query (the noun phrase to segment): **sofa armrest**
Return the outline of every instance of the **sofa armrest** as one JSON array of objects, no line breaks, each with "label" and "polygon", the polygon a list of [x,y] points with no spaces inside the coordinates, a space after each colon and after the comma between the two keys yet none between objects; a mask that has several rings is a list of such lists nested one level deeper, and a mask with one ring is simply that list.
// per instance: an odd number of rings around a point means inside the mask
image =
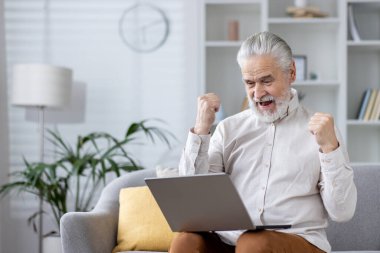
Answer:
[{"label": "sofa armrest", "polygon": [[144,178],[147,177],[155,177],[155,170],[142,170],[127,174],[112,181],[104,188],[100,197],[94,209],[90,212],[70,212],[63,215],[60,221],[60,229],[62,245],[64,253],[111,253],[112,249],[116,246],[117,240],[117,235],[119,208],[119,193],[122,188],[145,185]]},{"label": "sofa armrest", "polygon": [[61,221],[61,226],[60,230],[61,234],[63,252],[66,253],[110,253],[116,244],[117,232],[117,227],[118,217],[110,213],[98,212],[71,212],[62,216]]}]

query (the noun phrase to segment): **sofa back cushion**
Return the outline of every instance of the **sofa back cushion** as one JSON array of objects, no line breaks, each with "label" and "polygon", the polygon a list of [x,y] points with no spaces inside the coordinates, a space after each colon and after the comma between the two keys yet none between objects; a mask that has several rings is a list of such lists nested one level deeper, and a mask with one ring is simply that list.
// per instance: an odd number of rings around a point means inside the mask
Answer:
[{"label": "sofa back cushion", "polygon": [[358,196],[356,209],[354,217],[349,222],[343,223],[338,223],[330,221],[330,225],[327,231],[328,238],[332,246],[332,251],[357,250],[380,250],[380,166],[354,166],[354,180],[357,188]]}]

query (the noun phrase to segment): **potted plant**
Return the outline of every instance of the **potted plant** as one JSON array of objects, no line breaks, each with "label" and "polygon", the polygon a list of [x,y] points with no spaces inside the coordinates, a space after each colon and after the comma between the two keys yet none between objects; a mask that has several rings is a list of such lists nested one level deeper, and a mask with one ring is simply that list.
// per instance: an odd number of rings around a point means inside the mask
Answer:
[{"label": "potted plant", "polygon": [[[48,140],[53,144],[54,148],[55,159],[51,162],[43,162],[31,163],[24,159],[25,169],[11,174],[13,181],[0,187],[0,195],[3,196],[13,191],[26,192],[33,194],[40,198],[47,204],[54,219],[57,231],[48,232],[45,236],[59,233],[59,224],[61,216],[69,211],[90,211],[97,191],[101,190],[106,183],[107,175],[114,174],[117,178],[123,172],[143,169],[127,148],[132,144],[136,144],[139,139],[144,136],[153,143],[157,140],[164,142],[170,148],[170,139],[175,138],[170,132],[157,127],[148,126],[146,119],[144,121],[133,123],[129,126],[123,138],[119,139],[105,132],[95,132],[82,136],[78,136],[75,145],[71,145],[65,141],[58,132],[49,131]],[[44,211],[40,210],[32,214],[28,219],[28,223],[33,225],[34,230],[37,231],[36,218],[41,216]]]}]

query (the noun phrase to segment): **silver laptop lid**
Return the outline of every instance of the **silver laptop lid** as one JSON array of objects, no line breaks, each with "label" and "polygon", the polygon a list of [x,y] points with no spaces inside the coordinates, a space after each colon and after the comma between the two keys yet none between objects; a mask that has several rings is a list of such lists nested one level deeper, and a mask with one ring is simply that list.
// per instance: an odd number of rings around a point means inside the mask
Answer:
[{"label": "silver laptop lid", "polygon": [[200,175],[164,178],[147,178],[145,180],[172,230],[173,231],[219,231],[249,229],[255,229],[248,213],[228,174],[202,174]]}]

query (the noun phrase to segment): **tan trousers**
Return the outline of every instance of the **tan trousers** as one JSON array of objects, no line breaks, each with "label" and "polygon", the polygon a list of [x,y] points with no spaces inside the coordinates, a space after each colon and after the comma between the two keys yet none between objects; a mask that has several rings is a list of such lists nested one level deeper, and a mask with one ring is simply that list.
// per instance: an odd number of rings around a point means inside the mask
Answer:
[{"label": "tan trousers", "polygon": [[254,231],[246,232],[240,236],[235,247],[222,242],[218,235],[214,233],[209,233],[205,232],[201,233],[190,233],[184,232],[177,234],[172,243],[170,248],[169,253],[246,253],[322,253],[324,252],[301,237],[293,234],[288,234],[279,232],[264,230]]}]

